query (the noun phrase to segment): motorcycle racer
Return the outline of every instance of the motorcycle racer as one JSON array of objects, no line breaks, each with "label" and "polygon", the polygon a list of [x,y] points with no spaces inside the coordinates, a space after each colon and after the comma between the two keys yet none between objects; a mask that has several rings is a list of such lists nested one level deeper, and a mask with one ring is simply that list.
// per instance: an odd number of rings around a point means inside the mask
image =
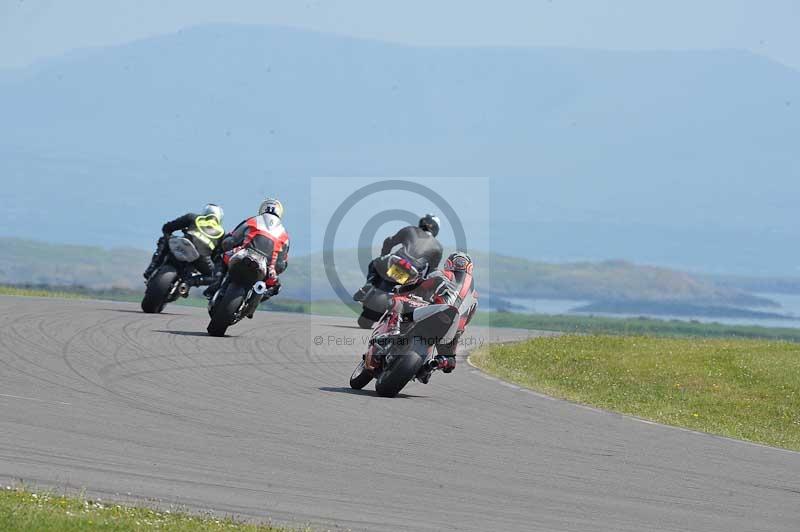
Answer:
[{"label": "motorcycle racer", "polygon": [[391,341],[392,337],[400,334],[401,326],[410,325],[414,320],[414,309],[418,307],[406,296],[411,295],[429,304],[448,304],[458,309],[458,320],[457,331],[451,341],[437,343],[437,354],[421,371],[417,377],[422,383],[427,383],[433,370],[440,369],[446,373],[451,373],[456,366],[456,358],[459,341],[466,327],[473,317],[478,305],[478,295],[475,290],[473,274],[473,263],[471,257],[463,252],[455,252],[448,257],[442,270],[435,271],[425,279],[412,286],[401,288],[393,299],[389,319],[389,331],[376,341]]},{"label": "motorcycle racer", "polygon": [[417,227],[409,226],[402,229],[392,236],[384,240],[380,255],[385,255],[391,252],[393,248],[399,245],[410,255],[416,258],[427,259],[429,266],[429,271],[435,270],[441,261],[443,248],[436,238],[440,227],[438,217],[431,214],[427,214],[420,219]]},{"label": "motorcycle racer", "polygon": [[190,278],[186,283],[192,286],[207,285],[213,281],[214,264],[212,259],[219,251],[218,245],[225,232],[222,225],[223,211],[221,207],[215,204],[209,203],[202,209],[201,213],[188,213],[164,224],[162,228],[162,235],[159,239],[150,263],[144,272],[143,277],[147,280],[159,266],[163,260],[166,247],[170,236],[173,232],[182,230],[198,251],[200,257],[191,264],[201,275]]},{"label": "motorcycle racer", "polygon": [[221,266],[216,275],[216,281],[203,292],[206,297],[211,298],[218,288],[227,271],[227,267],[231,257],[235,252],[244,247],[250,247],[258,251],[267,258],[268,277],[265,281],[268,290],[263,294],[262,301],[277,294],[280,290],[280,282],[278,276],[288,268],[289,235],[282,223],[284,208],[279,200],[272,198],[268,198],[261,203],[258,211],[258,215],[247,219],[242,222],[229,234],[223,240],[221,246],[224,252]]},{"label": "motorcycle racer", "polygon": [[424,272],[420,272],[423,277],[428,273],[436,269],[440,264],[443,252],[442,246],[436,238],[440,227],[438,217],[428,213],[420,219],[418,226],[406,226],[393,235],[384,240],[381,250],[381,257],[375,259],[369,264],[366,284],[354,294],[353,299],[362,302],[366,295],[375,284],[379,277],[376,265],[382,258],[390,254],[393,250],[401,249],[409,256],[426,263],[427,267]]}]

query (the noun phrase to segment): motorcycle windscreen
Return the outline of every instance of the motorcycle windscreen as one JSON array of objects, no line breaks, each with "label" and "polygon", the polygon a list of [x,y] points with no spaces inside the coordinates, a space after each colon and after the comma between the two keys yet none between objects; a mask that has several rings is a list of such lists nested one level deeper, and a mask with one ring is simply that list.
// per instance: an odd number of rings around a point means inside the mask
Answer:
[{"label": "motorcycle windscreen", "polygon": [[454,306],[441,304],[443,305],[431,305],[415,309],[413,314],[414,326],[409,335],[425,338],[436,343],[445,343],[451,341],[455,335],[458,323],[458,311]]}]

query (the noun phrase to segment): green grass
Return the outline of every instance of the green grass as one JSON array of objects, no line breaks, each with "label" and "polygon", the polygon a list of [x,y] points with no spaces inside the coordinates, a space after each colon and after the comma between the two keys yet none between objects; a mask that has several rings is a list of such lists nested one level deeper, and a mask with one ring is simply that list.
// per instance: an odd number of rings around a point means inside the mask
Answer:
[{"label": "green grass", "polygon": [[72,299],[87,299],[89,298],[124,301],[135,301],[141,299],[141,292],[129,289],[116,288],[91,290],[81,286],[55,286],[30,284],[12,285],[6,285],[0,284],[0,295],[13,296],[40,297],[65,298]]},{"label": "green grass", "polygon": [[74,299],[85,297],[80,294],[65,291],[30,288],[2,285],[0,285],[0,295],[9,296],[42,297],[50,297]]},{"label": "green grass", "polygon": [[492,346],[472,355],[471,360],[479,367],[503,379],[555,396],[672,425],[800,451],[800,345],[794,343],[733,339],[686,339],[637,336],[567,336],[534,338],[524,343]]},{"label": "green grass", "polygon": [[141,507],[126,506],[98,500],[92,500],[82,497],[68,497],[51,493],[35,493],[23,489],[8,487],[0,490],[0,531],[39,531],[77,532],[86,530],[115,531],[169,530],[179,532],[210,532],[223,531],[246,532],[285,532],[289,529],[256,524],[247,524],[228,518],[219,518],[211,516],[196,516],[181,512],[159,511]]},{"label": "green grass", "polygon": [[587,316],[500,313],[478,313],[473,323],[488,326],[587,334],[630,335],[642,335],[666,337],[748,338],[800,342],[800,328],[767,327],[744,325],[728,325],[716,323],[703,323],[695,321],[663,320],[642,317],[638,318],[619,318]]}]

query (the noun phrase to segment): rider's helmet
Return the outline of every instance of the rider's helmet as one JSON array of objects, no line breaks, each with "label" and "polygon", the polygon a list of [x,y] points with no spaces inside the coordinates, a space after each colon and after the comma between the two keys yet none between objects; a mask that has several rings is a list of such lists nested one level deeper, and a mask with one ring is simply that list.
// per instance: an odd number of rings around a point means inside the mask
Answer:
[{"label": "rider's helmet", "polygon": [[432,236],[436,237],[439,233],[440,225],[439,218],[432,214],[427,214],[420,219],[418,226],[425,231],[431,233]]},{"label": "rider's helmet", "polygon": [[446,259],[444,267],[445,271],[458,272],[466,272],[471,274],[473,269],[473,263],[471,257],[466,253],[458,251],[458,252],[453,253]]},{"label": "rider's helmet", "polygon": [[279,200],[272,198],[266,198],[261,204],[258,212],[259,216],[265,214],[271,214],[275,216],[280,219],[282,219],[284,213],[284,209],[282,204]]},{"label": "rider's helmet", "polygon": [[202,215],[206,216],[210,215],[216,217],[219,223],[221,223],[223,219],[223,209],[219,206],[215,204],[210,203],[205,205],[202,211]]}]

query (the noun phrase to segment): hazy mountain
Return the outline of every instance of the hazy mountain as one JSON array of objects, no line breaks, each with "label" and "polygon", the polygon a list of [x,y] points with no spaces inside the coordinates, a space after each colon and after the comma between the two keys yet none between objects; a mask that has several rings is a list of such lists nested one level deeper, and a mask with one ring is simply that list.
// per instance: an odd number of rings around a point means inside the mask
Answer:
[{"label": "hazy mountain", "polygon": [[[410,47],[274,27],[205,26],[112,48],[83,51],[0,75],[0,174],[2,178],[0,221],[3,234],[79,243],[148,246],[163,220],[211,198],[226,205],[230,217],[243,218],[262,194],[279,193],[291,206],[296,250],[308,253],[309,178],[313,176],[487,176],[493,184],[486,206],[491,212],[492,251],[511,255],[556,260],[619,258],[727,273],[795,273],[800,264],[795,199],[800,193],[800,72],[740,51],[668,52],[611,52],[559,49]],[[454,189],[450,193],[456,204],[471,191]]]},{"label": "hazy mountain", "polygon": [[[682,304],[732,306],[775,306],[772,302],[735,288],[718,286],[713,281],[677,271],[622,262],[552,264],[477,252],[473,256],[476,266],[476,283],[485,307],[492,296],[496,303],[503,298],[535,298],[668,304]],[[0,256],[0,283],[15,284],[77,285],[95,289],[112,288],[143,289],[141,273],[149,261],[150,252],[133,249],[108,249],[90,246],[72,246],[16,239],[0,238],[0,246],[5,251]],[[291,257],[290,267],[282,277],[283,297],[297,299],[337,299],[327,277],[322,254]],[[335,256],[336,272],[346,288],[352,292],[363,284],[364,274],[358,263],[358,250],[337,250]]]}]

